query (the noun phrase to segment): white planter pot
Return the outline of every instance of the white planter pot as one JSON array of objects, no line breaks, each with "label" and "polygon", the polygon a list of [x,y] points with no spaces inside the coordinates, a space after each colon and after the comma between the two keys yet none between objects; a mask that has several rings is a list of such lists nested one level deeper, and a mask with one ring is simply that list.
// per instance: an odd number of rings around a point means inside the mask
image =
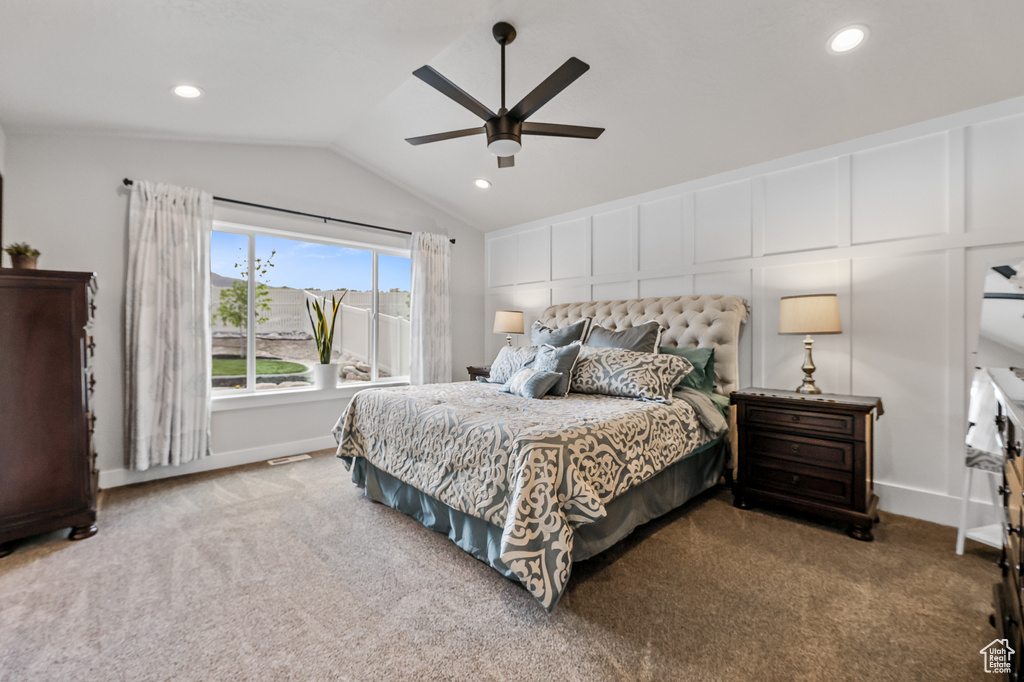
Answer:
[{"label": "white planter pot", "polygon": [[314,387],[318,389],[334,389],[337,385],[337,380],[339,376],[339,368],[338,364],[317,364],[313,366]]}]

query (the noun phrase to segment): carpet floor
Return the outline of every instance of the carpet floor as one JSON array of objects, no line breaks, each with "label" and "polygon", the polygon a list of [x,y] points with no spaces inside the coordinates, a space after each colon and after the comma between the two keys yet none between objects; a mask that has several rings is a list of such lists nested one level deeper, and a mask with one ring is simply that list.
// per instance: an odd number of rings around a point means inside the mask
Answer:
[{"label": "carpet floor", "polygon": [[966,556],[954,556],[955,529],[884,513],[873,544],[851,540],[841,527],[759,510],[738,511],[721,488],[642,528],[610,550],[576,566],[568,589],[553,613],[547,614],[525,590],[409,518],[364,498],[339,460],[321,452],[313,459],[275,467],[259,464],[115,489],[102,493],[98,536],[72,544],[59,532],[33,538],[0,562],[0,680],[688,680],[857,680],[986,680],[980,649],[996,636],[988,621],[998,551],[968,541]]}]

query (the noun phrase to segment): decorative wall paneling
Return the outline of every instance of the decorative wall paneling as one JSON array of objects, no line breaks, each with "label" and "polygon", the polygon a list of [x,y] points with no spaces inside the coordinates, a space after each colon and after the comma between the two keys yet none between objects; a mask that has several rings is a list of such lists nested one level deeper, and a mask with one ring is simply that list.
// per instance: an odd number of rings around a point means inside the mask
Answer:
[{"label": "decorative wall paneling", "polygon": [[[976,294],[988,255],[1024,251],[1024,97],[998,104],[502,230],[487,235],[488,321],[501,306],[523,308],[528,326],[549,302],[714,293],[742,296],[752,302],[752,314],[741,339],[742,385],[792,389],[799,383],[803,349],[799,337],[777,335],[778,299],[785,294],[838,292],[844,334],[815,337],[816,379],[826,391],[883,396],[887,417],[877,423],[875,473],[882,509],[954,525],[961,483],[967,383],[981,299]],[[491,358],[503,341],[488,329],[487,352]],[[536,279],[549,267],[548,279]]]}]

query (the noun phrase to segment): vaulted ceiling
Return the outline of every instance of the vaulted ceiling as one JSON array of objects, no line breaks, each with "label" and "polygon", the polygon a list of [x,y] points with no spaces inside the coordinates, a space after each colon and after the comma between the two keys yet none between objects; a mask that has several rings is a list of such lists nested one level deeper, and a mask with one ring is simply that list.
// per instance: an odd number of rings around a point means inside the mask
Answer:
[{"label": "vaulted ceiling", "polygon": [[[1024,3],[1019,0],[813,0],[589,0],[507,0],[288,0],[4,0],[0,5],[0,123],[9,134],[76,131],[226,141],[325,146],[357,162],[479,228],[488,231],[1022,95]],[[498,169],[481,135],[414,147],[403,138],[479,125],[479,119],[410,74],[427,63],[494,110],[499,106],[499,48],[491,36],[491,25],[500,19],[514,23],[519,37],[506,49],[509,107],[572,55],[592,68],[536,114],[532,120],[607,128],[597,141],[528,136],[513,168]],[[828,36],[847,24],[866,24],[871,32],[864,46],[841,56],[825,50]],[[205,96],[181,101],[169,92],[178,83],[198,84]],[[494,184],[488,191],[475,188],[471,181],[482,176]]]}]

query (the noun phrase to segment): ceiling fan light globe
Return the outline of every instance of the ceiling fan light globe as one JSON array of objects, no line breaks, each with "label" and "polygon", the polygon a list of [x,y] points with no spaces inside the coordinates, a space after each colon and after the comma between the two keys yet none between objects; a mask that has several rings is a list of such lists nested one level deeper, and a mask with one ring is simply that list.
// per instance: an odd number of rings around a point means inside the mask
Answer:
[{"label": "ceiling fan light globe", "polygon": [[513,156],[519,152],[522,147],[519,141],[514,139],[497,139],[492,141],[488,145],[488,149],[494,156],[503,157]]}]

